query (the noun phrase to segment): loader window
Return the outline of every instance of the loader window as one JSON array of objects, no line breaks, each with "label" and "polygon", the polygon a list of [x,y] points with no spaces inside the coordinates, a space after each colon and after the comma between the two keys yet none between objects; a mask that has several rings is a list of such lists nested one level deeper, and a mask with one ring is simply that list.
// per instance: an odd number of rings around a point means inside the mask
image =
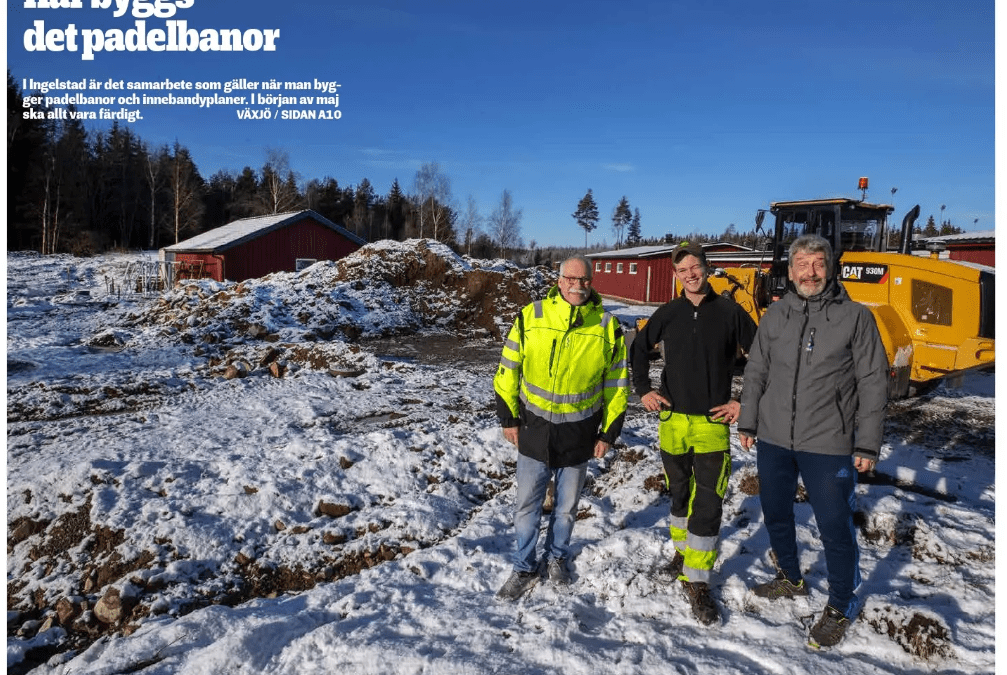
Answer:
[{"label": "loader window", "polygon": [[809,213],[806,211],[781,212],[781,230],[777,242],[776,258],[780,260],[785,260],[788,253],[790,244],[800,236],[810,231],[808,225]]},{"label": "loader window", "polygon": [[841,246],[843,251],[879,251],[877,238],[880,231],[880,222],[874,219],[852,221],[843,219],[840,230]]},{"label": "loader window", "polygon": [[952,322],[952,289],[920,280],[913,280],[911,286],[911,298],[913,315],[919,322],[938,325],[950,326]]},{"label": "loader window", "polygon": [[807,234],[817,234],[828,240],[834,247],[835,213],[831,210],[813,210],[807,211],[801,210],[783,214],[782,230],[779,243],[783,252],[788,251],[791,243],[800,236]]}]

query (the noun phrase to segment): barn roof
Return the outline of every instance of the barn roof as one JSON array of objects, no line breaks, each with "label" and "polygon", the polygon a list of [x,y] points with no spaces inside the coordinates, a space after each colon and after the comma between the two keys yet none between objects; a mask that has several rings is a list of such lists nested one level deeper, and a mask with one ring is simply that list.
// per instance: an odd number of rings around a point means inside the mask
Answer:
[{"label": "barn roof", "polygon": [[[588,254],[584,256],[590,259],[597,258],[644,258],[657,256],[671,253],[679,244],[676,243],[672,245],[657,245],[628,248]],[[736,252],[747,252],[753,249],[728,242],[702,243],[704,250],[706,250],[720,246],[733,246]]]},{"label": "barn roof", "polygon": [[965,232],[953,235],[941,235],[927,238],[926,241],[931,242],[939,241],[948,244],[964,244],[995,243],[995,230],[988,230],[986,231]]},{"label": "barn roof", "polygon": [[320,224],[333,230],[353,242],[363,246],[366,241],[314,211],[309,209],[298,211],[241,219],[213,229],[167,247],[163,250],[176,253],[218,253],[251,240],[304,218],[311,218]]},{"label": "barn roof", "polygon": [[635,258],[652,256],[673,251],[676,246],[660,245],[656,246],[645,246],[621,249],[595,253],[590,253],[585,256],[590,259],[595,258]]}]

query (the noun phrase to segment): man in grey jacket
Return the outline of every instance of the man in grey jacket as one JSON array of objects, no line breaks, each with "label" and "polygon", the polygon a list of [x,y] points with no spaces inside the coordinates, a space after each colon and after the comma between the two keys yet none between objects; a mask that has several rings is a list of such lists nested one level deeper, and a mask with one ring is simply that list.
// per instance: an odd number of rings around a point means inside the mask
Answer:
[{"label": "man in grey jacket", "polygon": [[833,273],[834,262],[828,241],[816,235],[803,235],[792,243],[789,253],[789,277],[795,289],[773,304],[762,317],[745,371],[738,428],[741,445],[748,450],[757,442],[761,508],[779,569],[777,578],[752,588],[756,595],[773,599],[809,595],[798,562],[793,501],[799,475],[805,486],[824,545],[830,598],[820,620],[812,627],[809,642],[813,647],[837,645],[861,606],[855,592],[861,581],[853,510],[856,473],[872,470],[879,456],[887,394],[888,360],[873,315],[867,307],[852,301]]}]

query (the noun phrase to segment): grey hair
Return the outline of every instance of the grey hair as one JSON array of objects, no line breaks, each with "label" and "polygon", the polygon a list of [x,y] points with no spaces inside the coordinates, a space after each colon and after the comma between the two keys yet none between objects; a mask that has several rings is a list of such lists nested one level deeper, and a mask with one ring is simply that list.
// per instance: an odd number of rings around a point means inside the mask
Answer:
[{"label": "grey hair", "polygon": [[800,236],[791,243],[788,253],[788,265],[790,265],[797,253],[813,254],[822,253],[825,255],[827,273],[827,277],[831,276],[833,264],[832,248],[828,240],[817,234],[806,234]]},{"label": "grey hair", "polygon": [[568,258],[561,263],[559,271],[561,276],[563,275],[563,271],[567,264],[572,261],[578,261],[582,263],[586,270],[586,278],[591,279],[593,276],[593,265],[584,255],[576,255]]}]

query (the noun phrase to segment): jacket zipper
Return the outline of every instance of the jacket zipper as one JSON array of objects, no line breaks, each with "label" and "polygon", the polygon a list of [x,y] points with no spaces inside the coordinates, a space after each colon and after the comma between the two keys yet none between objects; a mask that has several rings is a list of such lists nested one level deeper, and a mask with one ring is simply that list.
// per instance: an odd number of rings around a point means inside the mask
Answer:
[{"label": "jacket zipper", "polygon": [[[809,309],[807,300],[804,301],[803,320],[800,333],[801,337],[797,345],[798,351],[798,358],[796,363],[791,406],[791,450],[795,450],[796,409],[796,405],[799,377],[801,362],[801,352],[805,350],[804,335],[809,319]],[[813,347],[813,343],[809,341],[809,345]]]},{"label": "jacket zipper", "polygon": [[[549,361],[549,373],[551,390],[555,392],[556,390],[555,376],[553,368],[557,352],[558,340],[554,338],[552,342]],[[567,340],[570,333],[575,326],[575,322],[578,315],[576,307],[571,306],[571,311],[566,332],[563,340]],[[552,445],[550,442],[546,458],[546,465],[551,469],[554,464],[552,450]]]}]

